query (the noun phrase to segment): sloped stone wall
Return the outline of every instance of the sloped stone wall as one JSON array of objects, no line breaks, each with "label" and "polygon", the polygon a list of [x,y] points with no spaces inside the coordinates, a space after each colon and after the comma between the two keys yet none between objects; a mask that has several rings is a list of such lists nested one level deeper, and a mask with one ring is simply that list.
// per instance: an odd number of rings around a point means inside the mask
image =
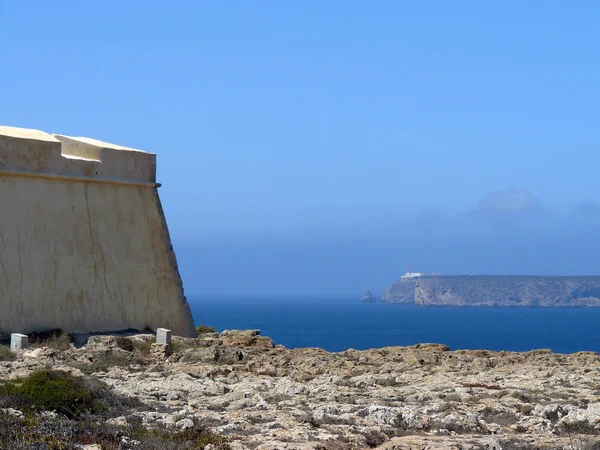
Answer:
[{"label": "sloped stone wall", "polygon": [[68,332],[80,333],[165,327],[182,336],[195,336],[194,323],[184,292],[155,180],[156,158],[153,154],[88,139],[46,134],[38,131],[0,127],[0,306],[0,332],[31,332],[59,328]]}]

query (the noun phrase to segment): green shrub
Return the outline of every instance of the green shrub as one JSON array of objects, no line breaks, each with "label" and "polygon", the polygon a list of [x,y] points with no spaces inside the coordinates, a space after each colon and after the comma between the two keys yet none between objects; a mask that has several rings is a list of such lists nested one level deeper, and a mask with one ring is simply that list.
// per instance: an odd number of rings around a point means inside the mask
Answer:
[{"label": "green shrub", "polygon": [[212,444],[215,450],[231,450],[226,437],[211,431],[207,428],[196,423],[193,428],[182,430],[175,430],[164,425],[154,424],[150,429],[144,425],[139,417],[129,417],[127,427],[120,432],[141,443],[135,447],[144,450],[158,449],[165,450],[192,450],[202,449],[209,444]]},{"label": "green shrub", "polygon": [[135,339],[137,340],[133,340],[133,345],[135,349],[136,350],[142,354],[146,355],[150,353],[150,350],[152,346],[152,341],[150,340],[145,340]]},{"label": "green shrub", "polygon": [[134,350],[134,345],[132,340],[128,338],[124,337],[116,337],[116,345],[120,348],[126,351],[130,351],[130,352]]},{"label": "green shrub", "polygon": [[201,347],[201,340],[197,339],[187,338],[177,339],[173,340],[172,346],[173,350],[173,353],[177,353],[189,349],[193,349]]},{"label": "green shrub", "polygon": [[9,346],[5,345],[0,345],[0,361],[13,361],[17,358],[16,357],[15,353],[11,351]]},{"label": "green shrub", "polygon": [[42,370],[37,370],[24,379],[5,381],[0,387],[0,396],[4,405],[15,407],[27,413],[38,408],[58,412],[70,418],[76,418],[84,412],[96,412],[106,407],[98,400],[101,396],[99,391],[105,390],[106,386],[102,383],[98,382],[93,383],[85,379],[73,376],[65,372]]},{"label": "green shrub", "polygon": [[[171,429],[157,423],[147,429],[139,417],[131,414],[137,411],[147,411],[148,407],[135,398],[130,398],[119,394],[102,382],[91,378],[76,377],[64,372],[40,370],[23,379],[0,382],[0,408],[15,408],[24,412],[25,416],[21,418],[0,411],[0,450],[41,449],[64,450],[77,448],[81,445],[96,443],[106,450],[122,448],[122,437],[127,436],[140,442],[134,448],[141,450],[198,450],[210,444],[217,450],[228,450],[227,437],[212,432],[207,427],[197,424],[193,428],[181,431]],[[122,426],[114,425],[104,419],[128,415],[127,425]],[[37,413],[43,410],[53,410],[60,414],[53,417]]]},{"label": "green shrub", "polygon": [[[230,448],[225,437],[214,433],[205,428],[198,426],[191,430],[181,431],[175,431],[160,425],[152,429],[148,429],[139,421],[134,420],[123,427],[112,425],[93,416],[82,415],[81,419],[76,421],[70,420],[62,416],[52,417],[46,417],[39,415],[29,415],[22,419],[9,414],[0,412],[0,450],[30,450],[34,449],[63,450],[78,448],[82,445],[97,444],[103,449],[112,450],[123,448],[133,448],[141,450],[196,450],[204,448],[211,443],[216,450],[226,450]],[[140,442],[133,447],[122,447],[122,439],[123,435]]]},{"label": "green shrub", "polygon": [[116,367],[126,368],[137,362],[128,354],[124,354],[120,352],[113,352],[109,353],[96,354],[90,362],[78,362],[73,364],[74,367],[80,370],[85,374],[90,375],[99,372],[108,372],[111,368]]},{"label": "green shrub", "polygon": [[362,433],[365,440],[365,444],[370,448],[374,448],[379,446],[383,444],[387,440],[387,436],[380,431],[376,430],[370,430]]},{"label": "green shrub", "polygon": [[201,449],[210,444],[219,449],[225,450],[231,448],[227,443],[227,438],[223,436],[206,429],[198,427],[179,431],[173,431],[162,427],[149,429],[134,425],[134,431],[132,437],[142,443],[148,443],[152,442],[157,444],[157,448],[165,448],[167,443],[175,446],[173,448],[196,448]]},{"label": "green shrub", "polygon": [[523,404],[521,407],[521,413],[524,415],[529,415],[533,410],[534,409],[532,405],[530,404]]},{"label": "green shrub", "polygon": [[58,350],[70,350],[73,339],[71,335],[59,329],[55,329],[43,332],[35,332],[29,335],[29,342],[32,347],[47,347]]},{"label": "green shrub", "polygon": [[216,328],[206,325],[201,325],[197,327],[196,326],[196,330],[197,334],[214,333],[217,332]]},{"label": "green shrub", "polygon": [[116,337],[116,345],[121,349],[130,352],[136,350],[143,354],[148,354],[150,351],[152,342],[149,340],[137,339],[133,339],[125,337]]}]

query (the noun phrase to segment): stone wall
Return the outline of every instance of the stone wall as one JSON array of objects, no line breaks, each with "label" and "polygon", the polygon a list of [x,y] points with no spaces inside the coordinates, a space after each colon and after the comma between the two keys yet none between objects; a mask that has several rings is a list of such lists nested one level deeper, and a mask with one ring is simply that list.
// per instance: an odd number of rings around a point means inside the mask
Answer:
[{"label": "stone wall", "polygon": [[46,134],[40,131],[0,127],[0,305],[0,333],[31,332],[59,328],[68,332],[81,333],[164,327],[181,336],[195,336],[194,323],[184,292],[156,184],[156,155],[89,139]]}]

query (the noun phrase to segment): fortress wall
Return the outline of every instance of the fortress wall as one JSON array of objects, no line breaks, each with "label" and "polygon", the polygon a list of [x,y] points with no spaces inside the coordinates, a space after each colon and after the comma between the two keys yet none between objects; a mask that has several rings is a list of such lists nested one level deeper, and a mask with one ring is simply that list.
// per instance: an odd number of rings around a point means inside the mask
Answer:
[{"label": "fortress wall", "polygon": [[0,306],[0,333],[42,331],[56,328],[78,333],[164,327],[181,336],[195,336],[194,322],[184,292],[155,181],[156,155],[88,139],[49,135],[38,131],[0,127]]}]

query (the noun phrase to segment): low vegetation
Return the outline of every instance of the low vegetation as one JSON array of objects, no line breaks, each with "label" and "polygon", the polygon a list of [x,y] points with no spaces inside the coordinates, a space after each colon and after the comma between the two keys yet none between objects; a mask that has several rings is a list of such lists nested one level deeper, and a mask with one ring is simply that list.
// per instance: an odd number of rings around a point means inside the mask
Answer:
[{"label": "low vegetation", "polygon": [[196,326],[196,330],[197,334],[216,333],[217,331],[214,327],[206,325],[201,325],[197,327]]},{"label": "low vegetation", "polygon": [[69,450],[78,448],[82,445],[97,444],[103,450],[192,450],[202,449],[211,443],[214,450],[225,450],[230,449],[226,438],[199,426],[183,431],[172,430],[162,426],[147,428],[139,422],[134,421],[123,426],[112,425],[87,416],[85,420],[71,421],[62,416],[52,417],[37,414],[22,417],[0,412],[0,450]]},{"label": "low vegetation", "polygon": [[[72,347],[73,340],[72,336],[58,329],[40,333],[33,333],[29,335],[29,347],[33,348],[46,347],[58,350],[67,350]],[[12,361],[16,360],[16,354],[10,350],[10,336],[4,336],[0,341],[0,361]]]},{"label": "low vegetation", "polygon": [[10,346],[6,345],[0,344],[0,361],[12,361],[16,360],[16,356],[15,353],[10,350]]},{"label": "low vegetation", "polygon": [[136,364],[140,365],[146,363],[143,355],[137,353],[113,352],[106,352],[108,353],[97,354],[88,362],[84,362],[74,363],[72,366],[80,370],[85,374],[89,375],[100,372],[107,372],[114,367],[128,367]]},{"label": "low vegetation", "polygon": [[122,412],[124,404],[129,408],[134,405],[117,395],[106,385],[101,381],[91,378],[77,377],[65,372],[48,370],[39,370],[32,373],[26,378],[14,380],[5,380],[0,385],[0,407],[19,410],[26,414],[32,414],[38,411],[51,411],[62,415],[69,419],[77,419],[84,414],[101,415],[106,416],[108,411],[113,407],[115,412]]},{"label": "low vegetation", "polygon": [[[16,380],[6,380],[0,383],[0,407],[4,412],[0,412],[0,450],[51,449],[73,449],[75,445],[98,444],[104,450],[112,450],[134,448],[138,450],[163,449],[201,449],[211,443],[215,449],[223,450],[229,448],[226,439],[197,424],[187,430],[177,430],[159,426],[148,428],[132,414],[149,408],[137,399],[131,399],[118,394],[102,382],[93,378],[73,376],[65,372],[46,370],[38,370],[25,378]],[[113,424],[106,419],[128,415],[128,421],[121,426]]]},{"label": "low vegetation", "polygon": [[34,348],[45,347],[51,348],[57,350],[67,350],[73,346],[73,337],[69,334],[59,329],[55,329],[44,332],[36,333],[31,333],[29,336],[29,346]]}]

